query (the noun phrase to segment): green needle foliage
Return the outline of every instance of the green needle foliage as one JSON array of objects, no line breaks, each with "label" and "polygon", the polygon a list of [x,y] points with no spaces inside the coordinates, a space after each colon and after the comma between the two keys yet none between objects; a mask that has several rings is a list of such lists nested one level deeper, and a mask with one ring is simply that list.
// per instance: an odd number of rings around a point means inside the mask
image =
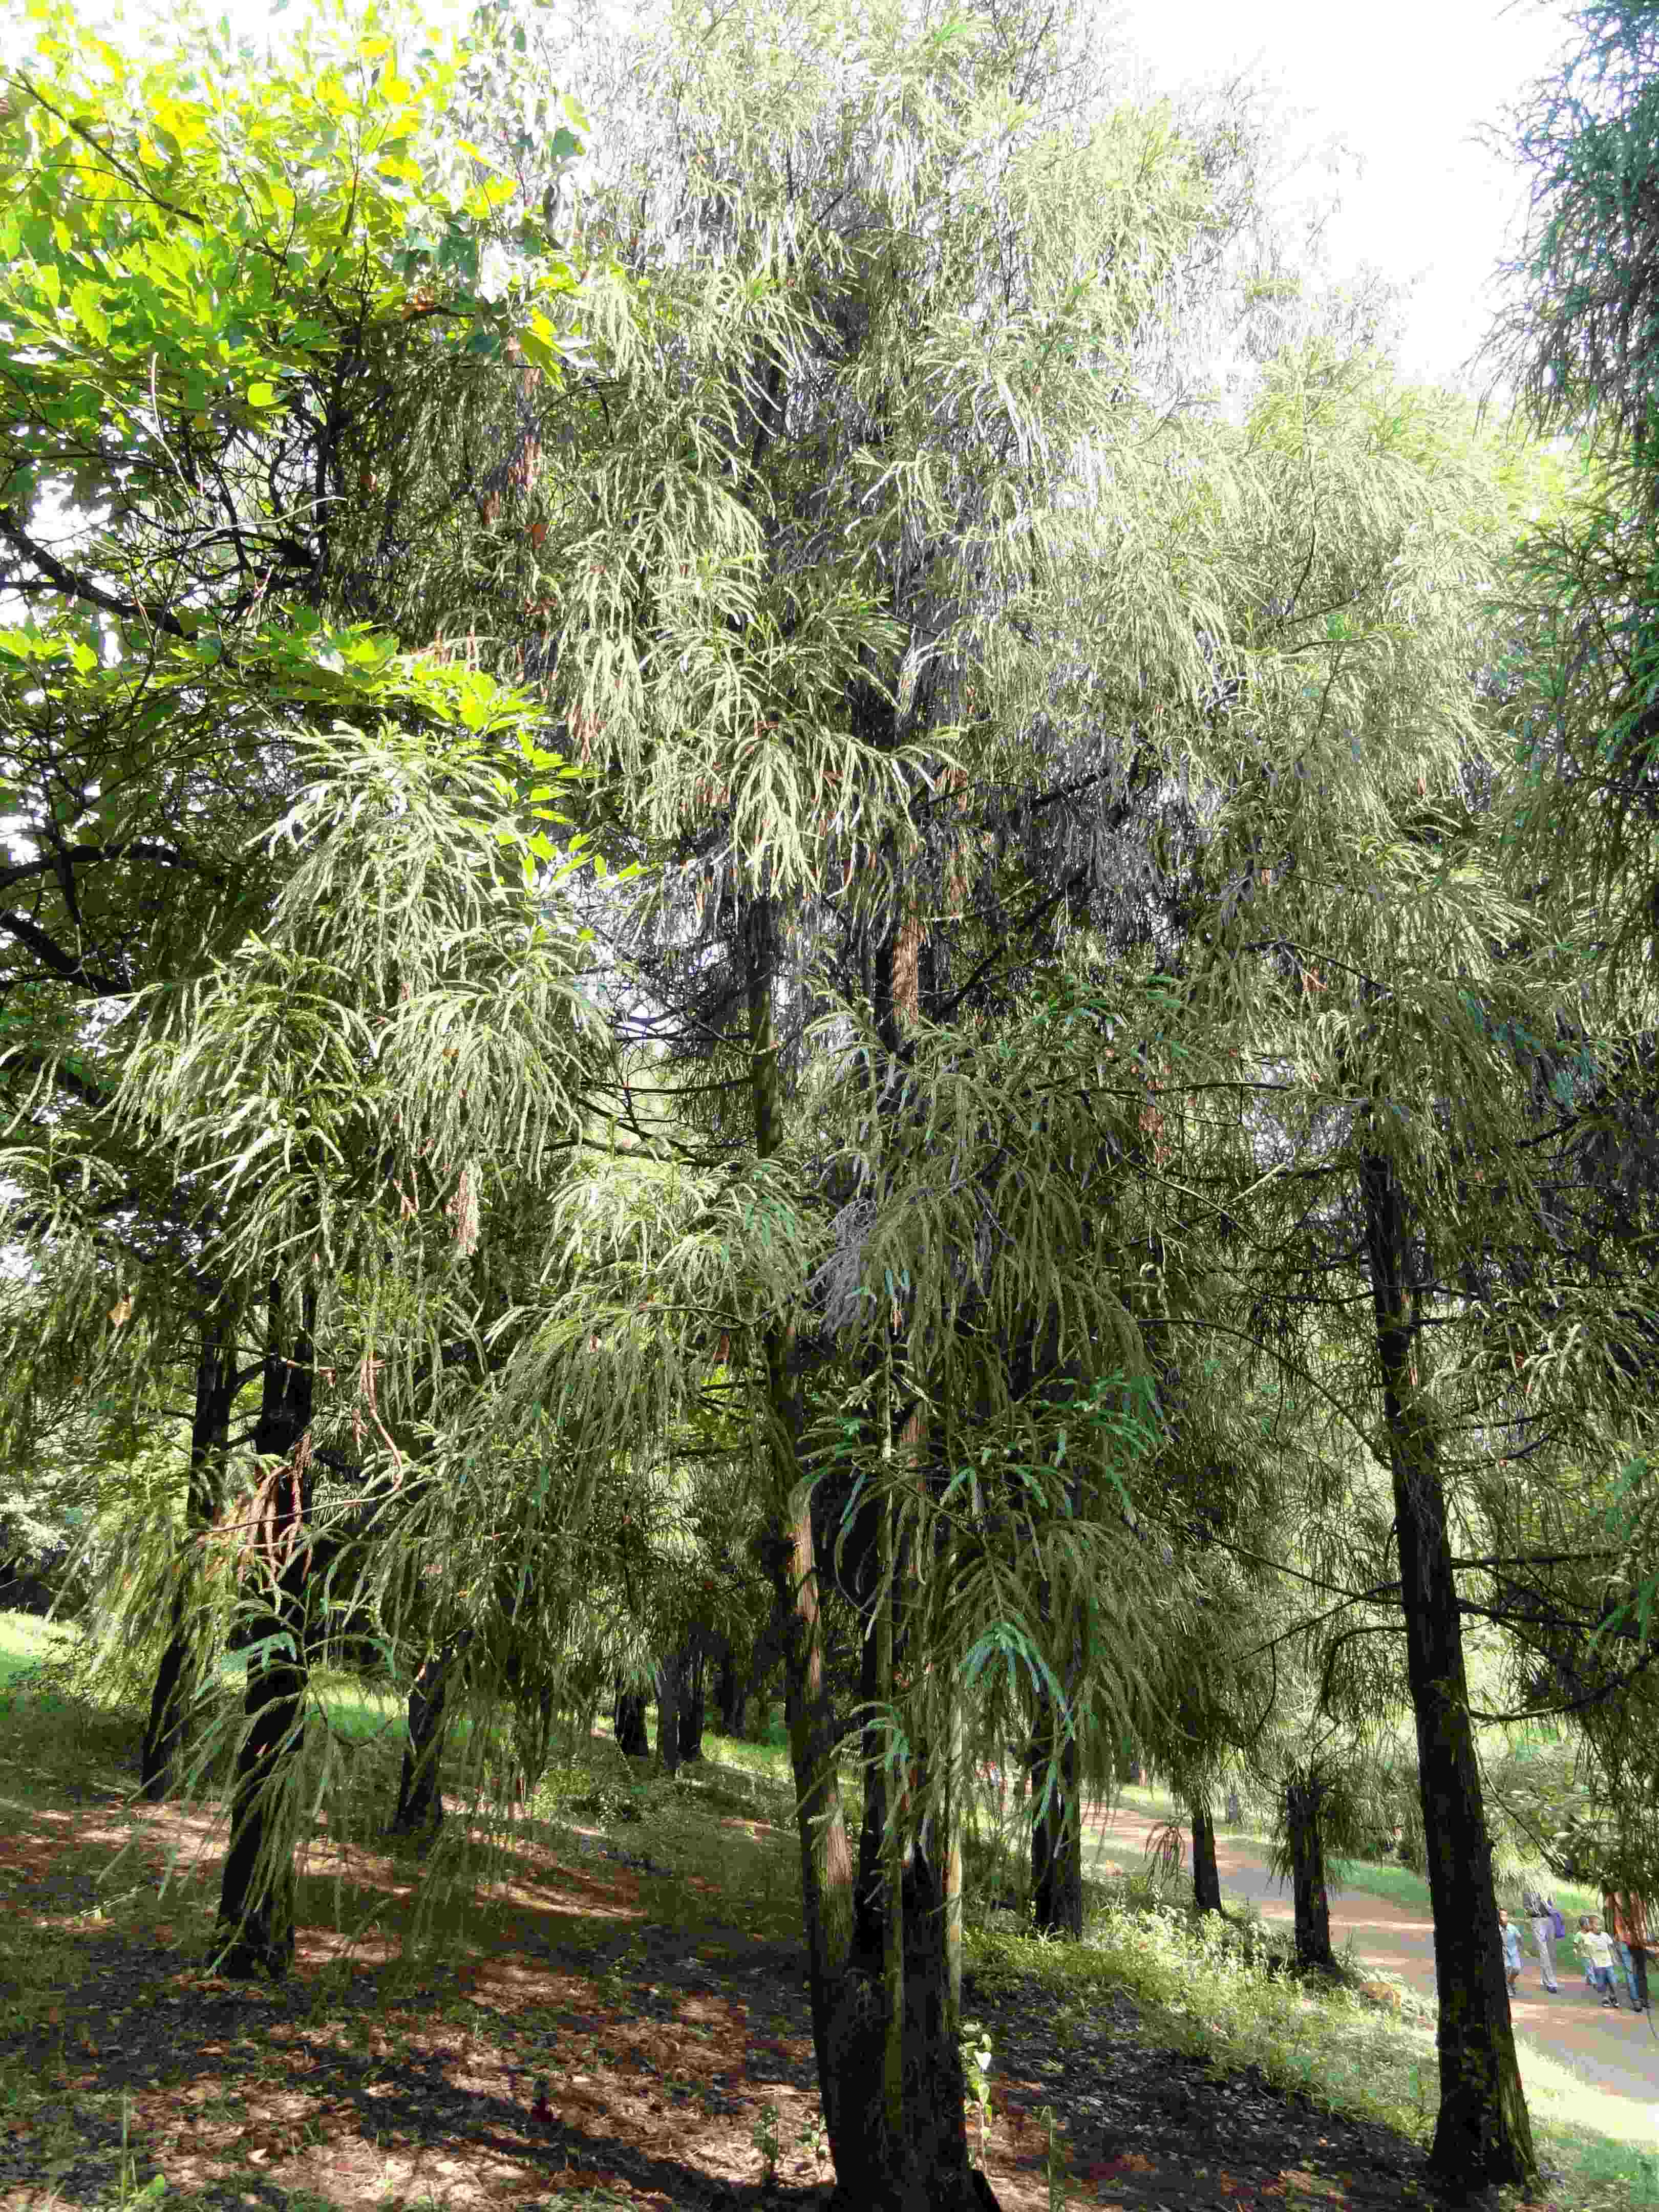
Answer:
[{"label": "green needle foliage", "polygon": [[[295,265],[318,283],[316,362],[229,331],[249,234],[226,219],[216,323],[191,294],[166,388],[179,433],[239,519],[220,547],[130,395],[147,478],[112,494],[119,607],[54,586],[131,640],[76,679],[195,664],[214,696],[275,702],[249,740],[281,805],[253,823],[258,910],[184,971],[137,969],[116,996],[98,1139],[165,1164],[203,1276],[267,1314],[256,1472],[208,1533],[261,1650],[239,1728],[227,1932],[240,1963],[283,1964],[308,1614],[348,1601],[308,1581],[320,1451],[357,1498],[353,1572],[400,1690],[466,1650],[462,1710],[592,1698],[599,1662],[630,1672],[691,1630],[699,1532],[752,1540],[782,1633],[815,2040],[840,2185],[871,2204],[983,2204],[962,2119],[959,1825],[969,1757],[1020,1747],[1042,1849],[1056,1860],[1082,1784],[1110,1773],[1128,1727],[1201,1794],[1244,1749],[1247,1581],[1218,1555],[1266,1547],[1295,1510],[1333,1569],[1355,1460],[1387,1484],[1447,1990],[1437,2166],[1453,2180],[1523,2179],[1533,2164],[1492,1918],[1449,1516],[1484,1468],[1534,1448],[1515,1356],[1547,1398],[1549,1463],[1608,1434],[1620,1393],[1550,1304],[1551,1158],[1528,1115],[1539,1048],[1587,970],[1584,914],[1542,912],[1506,870],[1490,714],[1471,683],[1505,641],[1494,592],[1526,513],[1559,489],[1536,459],[1476,434],[1461,404],[1402,385],[1376,351],[1305,333],[1270,360],[1240,423],[1164,408],[1151,388],[1196,265],[1229,244],[1225,149],[1159,108],[1085,100],[1078,26],[1044,11],[797,6],[703,21],[676,0],[651,33],[599,54],[582,89],[605,161],[572,197],[568,268],[545,248],[560,179],[524,125],[551,96],[492,12],[465,82],[478,135],[451,134],[444,74],[389,78],[372,28],[337,72],[266,100],[265,170],[292,193],[291,137],[322,108],[331,174]],[[18,1122],[44,1279],[91,1295],[93,1232],[69,1197],[91,1123],[46,1112],[46,1089]],[[234,185],[226,137],[162,119],[169,191]],[[1293,1442],[1257,1432],[1239,1500],[1216,1477],[1249,1386],[1293,1411]],[[282,568],[288,437],[324,456],[299,568]],[[857,1866],[841,1796],[839,1752],[861,1722],[868,1773]],[[158,548],[173,546],[212,620],[156,615]],[[332,314],[349,178],[364,186],[349,332]],[[831,1659],[843,1602],[865,1652],[853,1717]],[[1375,1507],[1349,1550],[1371,1592],[1390,1540]],[[17,1062],[49,1087],[80,1009]],[[491,173],[542,216],[503,228]],[[135,1326],[104,1362],[143,1371],[150,1340]],[[18,313],[43,331],[48,280],[27,274]],[[622,1584],[628,1618],[603,1639],[594,1596]],[[457,154],[474,167],[440,228],[441,185]],[[1334,1668],[1327,1700],[1352,1711],[1363,1670]],[[1231,1696],[1191,1652],[1238,1658]]]}]

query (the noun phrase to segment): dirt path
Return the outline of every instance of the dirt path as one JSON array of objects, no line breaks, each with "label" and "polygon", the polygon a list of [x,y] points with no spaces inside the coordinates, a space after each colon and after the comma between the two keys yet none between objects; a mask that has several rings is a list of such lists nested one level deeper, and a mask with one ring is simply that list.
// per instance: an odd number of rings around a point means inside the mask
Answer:
[{"label": "dirt path", "polygon": [[[1528,2045],[1567,2067],[1586,2083],[1650,2106],[1659,2106],[1659,2039],[1650,2029],[1649,2016],[1633,2014],[1620,1978],[1621,2012],[1604,2010],[1600,1996],[1583,1982],[1582,1970],[1562,1969],[1559,1996],[1543,1990],[1539,1960],[1530,1954],[1530,1935],[1522,1931],[1522,1975],[1511,2004],[1524,2081]],[[1390,1975],[1431,2002],[1436,1995],[1431,1923],[1428,1912],[1364,1893],[1331,1891],[1331,1930],[1336,1945],[1352,1935],[1356,1954],[1367,1966]],[[1217,1833],[1217,1865],[1224,1894],[1258,1905],[1265,1921],[1289,1925],[1294,1916],[1288,1889],[1270,1877],[1254,1843]],[[1121,1810],[1085,1831],[1085,1856],[1104,1836],[1109,1851],[1141,1851],[1157,1823],[1140,1814]]]}]

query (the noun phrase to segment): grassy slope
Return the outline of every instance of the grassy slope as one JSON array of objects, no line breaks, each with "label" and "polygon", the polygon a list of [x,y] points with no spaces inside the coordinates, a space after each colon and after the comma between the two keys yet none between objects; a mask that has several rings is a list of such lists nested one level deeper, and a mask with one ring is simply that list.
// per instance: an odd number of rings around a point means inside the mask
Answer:
[{"label": "grassy slope", "polygon": [[[980,1975],[1009,1973],[1042,1985],[1055,2003],[1086,2002],[1091,1987],[1120,1987],[1140,2002],[1168,2045],[1259,2065],[1270,2080],[1304,2091],[1331,2108],[1384,2121],[1426,2140],[1438,2105],[1432,2027],[1421,2012],[1396,2020],[1343,1990],[1317,1996],[1264,1974],[1241,1954],[1236,1936],[1212,1919],[1194,1923],[1179,1893],[1142,1880],[1089,1884],[1089,1939],[1080,1948],[1035,1942],[1018,1935],[1012,1914],[975,1912],[972,1893],[1007,1882],[1012,1872],[988,1836],[969,1845],[969,1962]],[[1558,2176],[1548,2194],[1558,2212],[1621,2212],[1625,2206],[1658,2201],[1652,2157],[1659,2111],[1589,2090],[1564,2069],[1528,2053],[1528,2088],[1540,2154]],[[710,1741],[708,1774],[771,1807],[781,1849],[766,1889],[787,1922],[795,1877],[787,1828],[787,1754],[775,1719],[769,1742]],[[0,1615],[0,1714],[15,1755],[34,1729],[62,1733],[64,1714],[21,1686],[8,1698],[5,1686],[74,1637],[21,1615]],[[325,1677],[315,1683],[337,1732],[361,1741],[396,1719],[389,1704],[345,1677]],[[663,1791],[635,1790],[632,1821],[616,1832],[631,1845],[676,1855],[675,1810]],[[609,1772],[616,1755],[598,1741],[544,1779],[534,1810],[556,1827],[594,1759]],[[1426,1884],[1402,1869],[1352,1866],[1346,1885],[1427,1909]],[[143,1717],[117,1709],[99,1716],[87,1753],[108,1757],[119,1744],[129,1759]],[[1126,1806],[1166,1817],[1172,1808],[1154,1791],[1126,1790]],[[9,1774],[9,1794],[28,1794],[23,1759]],[[744,1911],[756,1911],[755,1869],[744,1869]],[[1576,1911],[1576,1893],[1557,1890],[1564,1911]]]}]

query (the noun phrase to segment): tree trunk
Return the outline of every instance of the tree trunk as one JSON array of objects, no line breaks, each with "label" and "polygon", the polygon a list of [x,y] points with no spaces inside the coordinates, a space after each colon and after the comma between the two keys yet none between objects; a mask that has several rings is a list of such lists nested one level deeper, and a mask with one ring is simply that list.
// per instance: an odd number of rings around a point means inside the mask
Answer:
[{"label": "tree trunk", "polygon": [[[836,1768],[832,1698],[826,1678],[809,1501],[792,1483],[793,1524],[775,1548],[773,1570],[781,1596],[789,1607],[784,1638],[785,1707],[795,1786],[813,2035],[826,2125],[841,2190],[863,2161],[859,2136],[867,2127],[872,2098],[879,2109],[883,2039],[879,1986],[867,1974],[848,1973],[852,1932],[852,1868]],[[775,1394],[786,1402],[787,1343],[769,1347]]]},{"label": "tree trunk", "polygon": [[1054,1787],[1043,1802],[1043,1783],[1054,1753],[1056,1721],[1053,1700],[1045,1687],[1038,1686],[1036,1718],[1027,1756],[1031,1804],[1031,1873],[1034,1925],[1039,1931],[1080,1942],[1083,1933],[1083,1885],[1078,1749],[1074,1734],[1061,1743]]},{"label": "tree trunk", "polygon": [[[860,1705],[864,1713],[860,1744],[864,1784],[858,1868],[854,1887],[854,1929],[852,1948],[854,1957],[874,1963],[882,1959],[884,1936],[886,1881],[882,1856],[887,1815],[887,1794],[883,1731],[872,1709],[884,1693],[880,1631],[872,1622],[872,1632],[865,1634],[860,1650]],[[891,1639],[891,1597],[884,1590],[872,1597],[872,1603],[885,1606],[888,1649]]]},{"label": "tree trunk", "polygon": [[1285,1787],[1286,1831],[1291,1858],[1296,1955],[1298,1966],[1305,1971],[1334,1966],[1323,1851],[1322,1807],[1326,1786],[1316,1768],[1291,1778]]},{"label": "tree trunk", "polygon": [[408,1698],[408,1742],[404,1748],[397,1807],[392,1824],[392,1834],[428,1836],[435,1832],[446,1817],[441,1787],[441,1763],[449,1679],[462,1647],[454,1640],[440,1653],[428,1654],[422,1663]]},{"label": "tree trunk", "polygon": [[649,1757],[650,1748],[646,1717],[647,1693],[626,1691],[619,1676],[617,1680],[613,1719],[615,1738],[617,1748],[629,1757]]},{"label": "tree trunk", "polygon": [[1469,1713],[1458,1596],[1430,1409],[1419,1394],[1419,1363],[1427,1360],[1410,1284],[1405,1198],[1390,1160],[1371,1155],[1362,1162],[1361,1178],[1398,1540],[1408,1675],[1415,1717],[1439,2000],[1438,2047],[1441,2102],[1431,2154],[1431,2171],[1457,2190],[1532,2182],[1537,2165],[1516,2059],[1498,1926],[1491,1852]]},{"label": "tree trunk", "polygon": [[204,1319],[196,1380],[185,1503],[185,1541],[171,1606],[168,1639],[158,1667],[141,1755],[141,1786],[147,1799],[160,1802],[178,1786],[189,1716],[199,1686],[199,1631],[191,1612],[201,1579],[200,1546],[222,1504],[232,1404],[235,1395],[235,1334],[232,1315],[217,1308]]},{"label": "tree trunk", "polygon": [[682,1764],[702,1759],[702,1741],[706,1716],[706,1682],[704,1654],[700,1644],[694,1639],[686,1664],[679,1719],[679,1749]]},{"label": "tree trunk", "polygon": [[[995,2212],[995,2197],[969,2162],[951,1947],[951,1807],[935,1832],[909,1823],[910,1858],[890,1902],[883,1973],[877,1978],[853,1966],[853,1869],[839,1791],[834,1702],[827,1679],[811,1508],[798,1461],[804,1418],[792,1324],[772,1323],[762,1335],[772,1461],[773,1525],[763,1550],[782,1619],[787,1713],[795,1784],[815,2052],[840,2203],[875,2212]],[[750,1078],[756,1156],[765,1161],[782,1142],[782,1106],[771,994],[777,951],[771,902],[756,899],[745,930]],[[888,2023],[896,1984],[902,1984],[899,2033],[890,2043],[902,2064],[890,2078]],[[890,999],[891,939],[881,955]]]},{"label": "tree trunk", "polygon": [[745,1670],[739,1668],[729,1640],[720,1651],[715,1677],[714,1697],[720,1717],[721,1735],[731,1741],[743,1738],[748,1691]]},{"label": "tree trunk", "polygon": [[255,1446],[262,1479],[253,1506],[252,1542],[257,1545],[268,1603],[254,1624],[256,1638],[273,1639],[264,1654],[250,1650],[243,1735],[236,1759],[229,1844],[223,1871],[216,1940],[225,1946],[216,1969],[229,1977],[249,1979],[262,1971],[280,1978],[291,1965],[295,1938],[294,1854],[307,1679],[304,1655],[310,1432],[316,1291],[305,1290],[291,1356],[285,1355],[281,1289],[274,1281],[269,1293],[270,1325]]},{"label": "tree trunk", "polygon": [[671,1776],[677,1771],[680,1762],[681,1712],[685,1693],[685,1669],[684,1654],[677,1650],[665,1655],[657,1666],[656,1679],[658,1716],[658,1754],[662,1771]]},{"label": "tree trunk", "polygon": [[1213,1820],[1208,1801],[1200,1798],[1190,1808],[1194,1891],[1196,1906],[1200,1913],[1223,1911],[1216,1857]]}]

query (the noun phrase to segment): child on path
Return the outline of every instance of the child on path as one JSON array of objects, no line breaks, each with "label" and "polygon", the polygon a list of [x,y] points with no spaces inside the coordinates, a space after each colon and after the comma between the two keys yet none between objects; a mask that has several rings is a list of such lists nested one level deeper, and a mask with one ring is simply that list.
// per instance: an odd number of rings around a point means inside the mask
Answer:
[{"label": "child on path", "polygon": [[1542,1984],[1549,1993],[1559,1993],[1554,1956],[1553,1897],[1541,1892],[1534,1882],[1528,1879],[1522,1887],[1522,1909],[1530,1922],[1540,1960]]},{"label": "child on path", "polygon": [[1595,1972],[1589,1956],[1585,1951],[1583,1940],[1592,1926],[1594,1916],[1582,1913],[1578,1917],[1577,1924],[1580,1941],[1579,1946],[1584,1962],[1583,1969],[1586,1985],[1593,1988],[1596,1987]]},{"label": "child on path", "polygon": [[1519,1929],[1510,1922],[1506,1910],[1499,1908],[1498,1917],[1509,1990],[1512,1996],[1517,1986],[1522,1966]]},{"label": "child on path", "polygon": [[1616,2011],[1620,2009],[1614,1984],[1612,1938],[1602,1929],[1598,1916],[1589,1916],[1589,1929],[1581,1937],[1581,1942],[1592,1969],[1595,1983],[1603,1992],[1603,2005]]}]

